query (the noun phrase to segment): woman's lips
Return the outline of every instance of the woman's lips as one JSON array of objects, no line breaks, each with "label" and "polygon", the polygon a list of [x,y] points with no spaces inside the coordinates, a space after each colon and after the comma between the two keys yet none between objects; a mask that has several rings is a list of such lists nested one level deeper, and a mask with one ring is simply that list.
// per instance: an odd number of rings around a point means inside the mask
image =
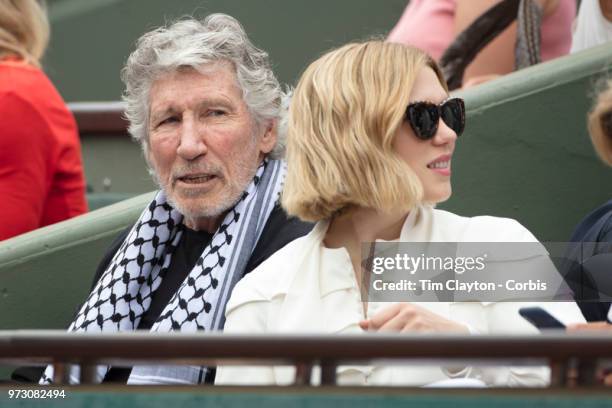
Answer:
[{"label": "woman's lips", "polygon": [[429,169],[439,174],[447,176],[451,174],[451,169],[450,165],[451,161],[451,155],[444,155],[429,163],[427,166]]}]

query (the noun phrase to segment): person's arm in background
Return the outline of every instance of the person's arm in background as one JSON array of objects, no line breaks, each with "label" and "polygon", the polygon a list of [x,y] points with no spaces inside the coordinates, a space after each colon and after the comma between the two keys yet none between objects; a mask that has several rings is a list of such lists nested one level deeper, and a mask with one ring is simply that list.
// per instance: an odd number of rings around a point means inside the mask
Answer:
[{"label": "person's arm in background", "polygon": [[412,0],[408,4],[400,19],[388,35],[387,41],[397,43],[414,46],[426,52],[435,60],[439,60],[445,50],[454,39],[453,19],[454,19],[455,0]]},{"label": "person's arm in background", "polygon": [[612,22],[612,1],[610,0],[599,0],[599,4],[602,14],[607,21]]},{"label": "person's arm in background", "polygon": [[51,172],[55,165],[54,153],[54,138],[46,122],[35,108],[28,102],[17,95],[9,93],[0,96],[0,110],[2,117],[0,124],[0,196],[2,200],[0,211],[2,221],[0,225],[0,241],[21,234],[39,227],[45,202],[52,177]]},{"label": "person's arm in background", "polygon": [[[517,29],[516,20],[480,52],[466,69],[463,82],[465,88],[482,83],[513,71],[515,63],[515,48]],[[473,21],[491,7],[499,2],[499,0],[457,0],[454,23],[454,31],[455,37],[468,27]],[[547,16],[554,12],[560,0],[537,0],[543,8],[543,16]]]}]

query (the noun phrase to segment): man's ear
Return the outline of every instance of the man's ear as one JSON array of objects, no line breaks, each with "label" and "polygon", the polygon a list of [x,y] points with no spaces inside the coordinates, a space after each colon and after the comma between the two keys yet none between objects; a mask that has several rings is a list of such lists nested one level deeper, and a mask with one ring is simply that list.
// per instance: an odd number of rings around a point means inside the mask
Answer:
[{"label": "man's ear", "polygon": [[[144,150],[143,154],[145,159],[145,161],[149,169],[149,172],[153,171],[154,173],[156,168],[151,151],[150,146],[147,144],[147,145]],[[147,143],[149,143],[148,142],[144,142]]]},{"label": "man's ear", "polygon": [[262,153],[266,154],[272,151],[276,145],[278,134],[278,121],[274,119],[262,125],[263,126],[262,135],[259,143],[260,149]]},{"label": "man's ear", "polygon": [[[152,160],[152,155],[150,149],[151,148],[147,145],[144,149],[143,155],[148,166],[151,168],[153,167]],[[149,142],[144,142],[147,143]]]}]

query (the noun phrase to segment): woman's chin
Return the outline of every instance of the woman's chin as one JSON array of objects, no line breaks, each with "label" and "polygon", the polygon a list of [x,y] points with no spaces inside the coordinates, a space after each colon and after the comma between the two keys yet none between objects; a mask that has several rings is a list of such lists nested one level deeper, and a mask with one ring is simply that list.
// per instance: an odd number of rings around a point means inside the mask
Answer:
[{"label": "woman's chin", "polygon": [[446,201],[450,198],[452,194],[452,190],[449,185],[449,188],[440,189],[436,191],[426,191],[425,196],[423,202],[429,204],[434,205],[442,203]]}]

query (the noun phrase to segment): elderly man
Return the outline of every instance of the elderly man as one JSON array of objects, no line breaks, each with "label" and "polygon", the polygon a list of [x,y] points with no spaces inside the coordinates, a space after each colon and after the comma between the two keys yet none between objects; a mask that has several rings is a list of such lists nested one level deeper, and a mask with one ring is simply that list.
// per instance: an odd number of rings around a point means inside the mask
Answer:
[{"label": "elderly man", "polygon": [[[130,134],[141,143],[152,174],[162,188],[133,227],[117,238],[99,266],[94,288],[68,330],[82,332],[112,332],[142,329],[154,331],[209,331],[223,329],[225,305],[235,283],[278,249],[310,230],[310,225],[288,218],[277,203],[284,177],[284,163],[275,159],[283,148],[277,134],[281,97],[280,85],[271,70],[266,53],[254,47],[237,21],[228,15],[214,14],[201,21],[186,19],[142,35],[122,72]],[[99,381],[121,381],[131,383],[195,383],[213,381],[214,371],[199,367],[138,367],[130,369],[99,367],[96,374]],[[49,384],[54,374],[49,366],[40,382]],[[76,381],[77,374],[73,368],[71,381]]]}]

